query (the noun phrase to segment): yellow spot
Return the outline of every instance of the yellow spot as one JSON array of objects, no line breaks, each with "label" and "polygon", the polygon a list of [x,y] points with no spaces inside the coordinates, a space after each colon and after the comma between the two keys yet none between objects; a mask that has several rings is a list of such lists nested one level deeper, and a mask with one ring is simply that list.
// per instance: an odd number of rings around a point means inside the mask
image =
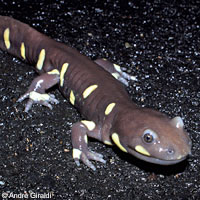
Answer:
[{"label": "yellow spot", "polygon": [[29,97],[29,98],[35,101],[48,101],[50,98],[51,97],[47,94],[41,94],[37,92],[34,91],[30,92]]},{"label": "yellow spot", "polygon": [[106,107],[105,114],[105,115],[109,115],[111,111],[112,111],[116,104],[117,103],[111,103]]},{"label": "yellow spot", "polygon": [[115,64],[113,64],[116,71],[121,72],[121,69],[119,65]]},{"label": "yellow spot", "polygon": [[136,151],[144,155],[149,156],[150,156],[150,154],[143,146],[139,145],[138,144],[135,148]]},{"label": "yellow spot", "polygon": [[86,143],[87,145],[88,142],[88,138],[86,134],[84,137],[85,144]]},{"label": "yellow spot", "polygon": [[94,122],[92,121],[82,120],[81,122],[87,127],[89,131],[92,131],[95,127],[96,126]]},{"label": "yellow spot", "polygon": [[118,134],[117,133],[113,133],[112,135],[112,139],[114,142],[122,151],[127,152],[127,150],[121,145]]},{"label": "yellow spot", "polygon": [[6,28],[4,32],[4,42],[7,49],[9,49],[11,45],[10,42],[9,35],[10,37],[10,32],[9,28]]},{"label": "yellow spot", "polygon": [[117,73],[112,73],[112,75],[115,79],[119,79],[119,76],[121,76]]},{"label": "yellow spot", "polygon": [[178,160],[182,158],[184,156],[180,155],[177,157]]},{"label": "yellow spot", "polygon": [[73,151],[73,155],[72,155],[74,159],[77,159],[75,158],[80,159],[81,153],[82,153],[79,149],[75,149],[74,147]]},{"label": "yellow spot", "polygon": [[102,59],[105,61],[107,61],[107,59],[105,58]]},{"label": "yellow spot", "polygon": [[45,58],[45,49],[42,49],[40,52],[36,66],[38,70],[41,70],[43,66]]},{"label": "yellow spot", "polygon": [[92,85],[90,86],[86,89],[85,90],[83,93],[83,98],[87,98],[98,86],[99,85]]},{"label": "yellow spot", "polygon": [[60,75],[59,71],[56,69],[54,69],[50,71],[49,70],[48,74],[56,75]]},{"label": "yellow spot", "polygon": [[70,96],[70,101],[73,106],[75,103],[75,97],[73,91],[71,89]]},{"label": "yellow spot", "polygon": [[109,145],[113,145],[110,141],[106,140],[105,139],[104,144]]},{"label": "yellow spot", "polygon": [[22,58],[25,60],[26,59],[25,52],[25,45],[23,41],[21,44],[21,45],[20,49]]},{"label": "yellow spot", "polygon": [[69,64],[70,63],[64,63],[62,66],[60,76],[60,86],[62,87],[64,83],[64,76],[68,68]]}]

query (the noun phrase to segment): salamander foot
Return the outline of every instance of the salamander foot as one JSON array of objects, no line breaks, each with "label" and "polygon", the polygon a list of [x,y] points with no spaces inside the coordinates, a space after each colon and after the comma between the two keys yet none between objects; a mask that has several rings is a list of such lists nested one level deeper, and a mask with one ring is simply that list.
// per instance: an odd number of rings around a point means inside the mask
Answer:
[{"label": "salamander foot", "polygon": [[32,105],[36,103],[47,107],[50,109],[52,109],[52,105],[50,104],[58,104],[59,102],[55,97],[53,94],[41,94],[37,92],[33,91],[29,92],[28,92],[21,96],[17,101],[18,102],[22,102],[24,99],[29,98],[29,99],[25,107],[25,112],[27,112],[31,109]]}]

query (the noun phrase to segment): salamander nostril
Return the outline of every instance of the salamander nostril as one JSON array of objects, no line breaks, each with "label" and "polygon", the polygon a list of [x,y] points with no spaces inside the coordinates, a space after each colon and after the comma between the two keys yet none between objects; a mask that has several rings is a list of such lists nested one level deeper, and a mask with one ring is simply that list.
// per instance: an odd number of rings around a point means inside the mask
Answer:
[{"label": "salamander nostril", "polygon": [[175,152],[176,151],[172,148],[169,148],[167,152],[168,154],[173,155]]}]

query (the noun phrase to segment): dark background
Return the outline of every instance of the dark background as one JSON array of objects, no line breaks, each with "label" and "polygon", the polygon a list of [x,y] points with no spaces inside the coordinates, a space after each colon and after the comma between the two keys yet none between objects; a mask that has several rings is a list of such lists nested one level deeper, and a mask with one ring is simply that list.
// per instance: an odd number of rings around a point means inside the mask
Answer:
[{"label": "dark background", "polygon": [[130,82],[127,88],[133,101],[142,106],[154,108],[167,114],[171,117],[180,116],[184,119],[185,127],[193,141],[192,155],[188,160],[174,166],[163,167],[140,161],[122,152],[115,147],[109,147],[94,140],[90,142],[90,148],[103,154],[108,163],[104,164],[95,163],[98,171],[94,172],[83,165],[77,167],[72,159],[70,131],[71,125],[81,119],[79,113],[61,95],[57,89],[51,91],[60,100],[60,104],[54,106],[52,111],[46,108],[35,105],[28,114],[23,111],[25,103],[16,104],[17,98],[26,91],[31,82],[37,75],[29,65],[20,61],[7,53],[0,51],[0,179],[0,192],[9,191],[15,194],[33,192],[42,194],[50,192],[54,194],[54,199],[93,199],[97,200],[108,199],[120,200],[129,199],[200,199],[200,136],[199,119],[200,89],[200,1],[161,1],[157,0],[151,1],[136,0],[128,1],[97,0],[91,1],[28,1],[14,1],[0,0],[0,15],[11,16],[32,26],[49,36],[77,48],[80,52],[93,59],[104,57],[124,67],[127,72],[138,77],[138,82]]}]

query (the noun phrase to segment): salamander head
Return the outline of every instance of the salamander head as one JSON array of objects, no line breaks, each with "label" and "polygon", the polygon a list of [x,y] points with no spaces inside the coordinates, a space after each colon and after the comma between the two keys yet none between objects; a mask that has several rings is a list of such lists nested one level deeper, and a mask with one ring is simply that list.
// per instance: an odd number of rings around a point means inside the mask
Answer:
[{"label": "salamander head", "polygon": [[188,135],[184,130],[184,125],[182,120],[179,116],[172,119],[170,119],[164,115],[159,112],[149,109],[139,109],[138,111],[125,113],[118,116],[113,131],[112,138],[115,143],[120,149],[133,155],[138,158],[148,162],[163,165],[170,165],[178,163],[185,159],[191,152],[191,141]]}]

